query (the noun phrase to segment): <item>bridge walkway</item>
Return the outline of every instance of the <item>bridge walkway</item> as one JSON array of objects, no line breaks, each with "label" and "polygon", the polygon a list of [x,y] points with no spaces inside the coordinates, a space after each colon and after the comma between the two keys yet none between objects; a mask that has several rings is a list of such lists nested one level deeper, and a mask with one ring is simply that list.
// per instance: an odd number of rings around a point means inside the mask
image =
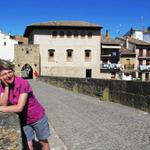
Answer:
[{"label": "bridge walkway", "polygon": [[49,85],[40,81],[34,80],[29,80],[37,97],[44,106],[46,110],[50,123],[52,131],[52,135],[50,139],[52,150],[150,150],[150,114],[139,110],[122,105],[110,102],[101,101],[97,98],[81,94],[75,93],[68,91],[64,89]]}]

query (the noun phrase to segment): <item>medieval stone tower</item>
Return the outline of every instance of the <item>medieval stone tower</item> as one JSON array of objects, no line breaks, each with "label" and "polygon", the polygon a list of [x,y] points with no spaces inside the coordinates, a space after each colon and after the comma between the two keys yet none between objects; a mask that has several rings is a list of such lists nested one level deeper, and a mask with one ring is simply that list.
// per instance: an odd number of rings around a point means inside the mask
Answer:
[{"label": "medieval stone tower", "polygon": [[14,61],[15,65],[15,71],[16,75],[20,76],[24,78],[30,79],[35,78],[40,74],[40,58],[39,49],[39,45],[36,44],[32,45],[27,44],[24,44],[20,45],[15,45],[15,49],[14,53],[15,59],[14,58],[15,62]]}]

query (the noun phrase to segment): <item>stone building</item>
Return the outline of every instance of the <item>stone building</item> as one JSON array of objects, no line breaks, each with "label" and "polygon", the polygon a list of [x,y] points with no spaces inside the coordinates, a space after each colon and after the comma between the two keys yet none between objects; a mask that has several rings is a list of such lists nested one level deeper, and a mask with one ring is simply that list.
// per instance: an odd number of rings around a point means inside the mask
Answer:
[{"label": "stone building", "polygon": [[[77,77],[86,77],[99,78],[101,77],[100,72],[100,63],[101,41],[101,32],[102,26],[86,22],[76,21],[56,21],[52,22],[49,22],[32,24],[27,26],[23,35],[28,38],[30,44],[36,45],[35,44],[39,45],[40,67],[40,75],[54,76]],[[21,50],[22,48],[17,47],[18,51],[25,54],[20,55],[26,59],[26,62],[22,63],[25,64],[33,57],[28,55]],[[38,62],[32,62],[31,68],[34,70],[35,68],[34,64],[38,64]],[[21,63],[21,57],[19,61],[16,62],[17,67]],[[21,64],[20,68],[24,67]],[[35,50],[31,50],[33,51],[29,53],[31,53]],[[19,53],[17,57],[18,59]]]},{"label": "stone building", "polygon": [[40,60],[39,49],[39,45],[33,44],[35,45],[22,44],[20,45],[15,45],[15,62],[14,60],[15,66],[15,73],[19,76],[23,77],[24,78],[35,78],[39,75],[40,71]]},{"label": "stone building", "polygon": [[102,36],[101,45],[101,60],[100,64],[101,64],[100,66],[101,78],[108,79],[119,79],[119,74],[121,70],[120,70],[121,68],[119,52],[121,47],[119,41],[115,39],[112,39],[109,35],[108,31],[106,31],[106,35],[104,36]]},{"label": "stone building", "polygon": [[150,43],[145,42],[141,40],[140,40],[130,37],[126,36],[128,37],[117,37],[117,39],[121,41],[121,45],[126,48],[130,50],[132,52],[130,53],[135,53],[136,57],[135,55],[135,62],[134,69],[136,70],[135,74],[135,78],[141,79],[143,81],[149,81],[150,79]]}]

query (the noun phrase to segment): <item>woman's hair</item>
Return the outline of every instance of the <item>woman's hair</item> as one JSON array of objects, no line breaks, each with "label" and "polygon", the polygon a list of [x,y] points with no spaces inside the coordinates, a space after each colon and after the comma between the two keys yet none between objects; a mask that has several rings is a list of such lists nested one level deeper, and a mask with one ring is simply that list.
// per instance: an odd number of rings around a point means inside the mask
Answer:
[{"label": "woman's hair", "polygon": [[14,71],[14,64],[11,62],[7,60],[4,60],[0,59],[0,72],[3,70],[12,69],[10,70]]}]

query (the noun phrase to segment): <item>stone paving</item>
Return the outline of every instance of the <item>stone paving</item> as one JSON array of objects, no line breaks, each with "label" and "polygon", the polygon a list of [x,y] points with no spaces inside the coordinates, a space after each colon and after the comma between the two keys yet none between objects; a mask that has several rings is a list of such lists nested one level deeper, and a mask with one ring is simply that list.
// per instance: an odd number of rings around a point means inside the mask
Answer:
[{"label": "stone paving", "polygon": [[64,89],[55,87],[42,82],[34,80],[30,80],[30,81],[38,99],[39,99],[46,109],[47,115],[49,119],[51,125],[52,133],[51,139],[50,139],[52,150],[107,150],[150,150],[150,114],[139,110],[118,104],[114,103],[101,101],[97,98],[71,92]]}]

